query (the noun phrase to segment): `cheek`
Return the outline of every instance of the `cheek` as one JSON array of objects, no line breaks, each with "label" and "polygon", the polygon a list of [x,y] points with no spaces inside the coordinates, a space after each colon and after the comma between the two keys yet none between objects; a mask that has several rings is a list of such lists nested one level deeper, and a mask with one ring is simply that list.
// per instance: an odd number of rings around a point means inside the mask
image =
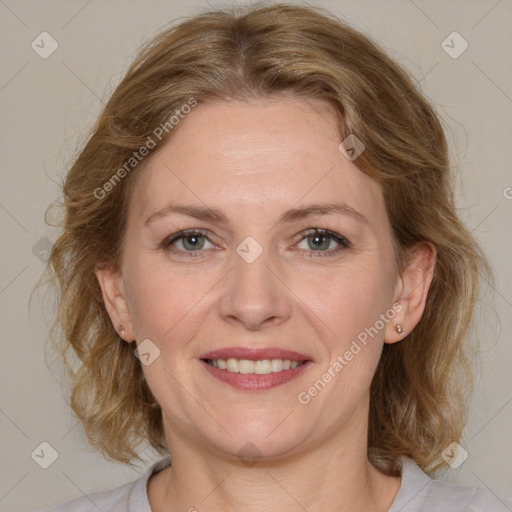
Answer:
[{"label": "cheek", "polygon": [[[393,286],[393,271],[385,268],[375,261],[365,263],[361,260],[357,265],[351,265],[344,268],[335,269],[324,275],[316,275],[314,279],[302,279],[297,285],[297,289],[301,289],[300,295],[309,309],[315,312],[319,320],[323,321],[327,328],[326,332],[333,347],[342,347],[355,338],[366,329],[373,326],[391,305]],[[378,327],[383,330],[379,322]]]},{"label": "cheek", "polygon": [[176,340],[186,336],[182,331],[191,325],[199,325],[201,321],[202,306],[218,279],[203,272],[178,269],[171,269],[165,265],[152,265],[151,261],[139,259],[127,264],[127,295],[129,299],[130,313],[136,339],[148,338],[161,345],[168,336]]},{"label": "cheek", "polygon": [[[316,377],[326,383],[330,390],[322,396],[326,399],[347,403],[346,406],[350,411],[367,391],[378,364],[383,346],[385,322],[381,319],[389,307],[390,296],[382,293],[383,282],[377,282],[378,276],[367,272],[364,278],[355,279],[351,276],[335,275],[329,281],[329,292],[322,294],[324,298],[324,311],[319,317],[330,328],[322,340],[326,352],[324,360],[319,367]],[[317,302],[321,298],[317,294]],[[310,384],[315,385],[313,380]]]}]

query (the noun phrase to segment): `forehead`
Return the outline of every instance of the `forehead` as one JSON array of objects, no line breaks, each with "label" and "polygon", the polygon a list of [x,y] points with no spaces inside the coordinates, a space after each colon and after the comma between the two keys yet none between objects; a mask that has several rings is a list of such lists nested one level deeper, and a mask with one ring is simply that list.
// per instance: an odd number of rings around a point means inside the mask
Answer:
[{"label": "forehead", "polygon": [[316,101],[293,98],[199,104],[182,119],[165,144],[139,170],[129,209],[136,211],[137,217],[147,217],[153,210],[164,207],[171,202],[192,203],[236,211],[238,217],[248,213],[286,209],[301,202],[342,202],[363,210],[370,217],[374,214],[382,214],[384,204],[380,186],[340,152],[337,146],[341,143],[338,117],[326,104]]}]

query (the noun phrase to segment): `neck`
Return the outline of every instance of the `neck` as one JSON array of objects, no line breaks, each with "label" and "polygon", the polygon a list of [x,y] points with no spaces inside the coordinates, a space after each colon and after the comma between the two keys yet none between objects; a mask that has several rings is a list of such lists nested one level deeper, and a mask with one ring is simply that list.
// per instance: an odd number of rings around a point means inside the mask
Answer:
[{"label": "neck", "polygon": [[333,509],[333,503],[338,512],[388,511],[400,487],[400,478],[383,474],[368,461],[366,451],[366,432],[356,433],[341,443],[339,437],[335,436],[310,449],[286,457],[273,460],[242,461],[207,453],[196,446],[189,446],[180,439],[170,439],[172,466],[149,479],[148,494],[153,512],[197,511],[201,510],[259,512],[284,508],[289,512],[318,512]]}]

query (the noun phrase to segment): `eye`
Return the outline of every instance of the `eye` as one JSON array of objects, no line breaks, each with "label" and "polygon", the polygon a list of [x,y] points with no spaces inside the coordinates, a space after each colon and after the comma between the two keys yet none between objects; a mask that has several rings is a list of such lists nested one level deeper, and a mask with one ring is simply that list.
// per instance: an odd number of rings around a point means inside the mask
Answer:
[{"label": "eye", "polygon": [[340,251],[350,246],[349,241],[341,235],[322,229],[315,228],[305,232],[303,237],[297,246],[298,248],[307,250],[310,255],[316,257],[318,256],[323,257],[334,256]]},{"label": "eye", "polygon": [[195,229],[181,231],[165,239],[162,244],[165,249],[184,256],[196,256],[189,253],[196,252],[201,252],[202,249],[211,249],[216,247],[209,241],[206,232]]}]

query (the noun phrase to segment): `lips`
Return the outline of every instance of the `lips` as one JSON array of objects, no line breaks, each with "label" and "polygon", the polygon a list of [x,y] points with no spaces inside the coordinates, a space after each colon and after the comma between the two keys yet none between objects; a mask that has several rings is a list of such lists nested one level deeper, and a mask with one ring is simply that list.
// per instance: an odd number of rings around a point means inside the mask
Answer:
[{"label": "lips", "polygon": [[281,359],[301,362],[310,361],[311,357],[294,351],[275,348],[266,348],[262,349],[241,347],[234,347],[228,348],[219,349],[202,354],[199,358],[203,360],[229,359],[229,358],[250,360],[254,361],[266,359]]},{"label": "lips", "polygon": [[[211,351],[201,355],[200,360],[202,366],[215,378],[235,388],[247,391],[263,391],[285,383],[296,378],[314,364],[309,356],[293,351],[274,348],[261,349],[240,347],[234,347]],[[243,370],[239,372],[236,364],[234,372],[230,363],[235,364],[234,361],[245,362],[244,367],[252,366],[253,371],[255,367],[252,362],[257,362],[256,366],[263,364],[277,364],[270,373],[268,368],[260,373],[256,370],[256,374],[250,370],[245,374]],[[223,363],[219,369],[218,362],[227,362],[227,367]],[[289,363],[279,365],[278,360]]]}]

